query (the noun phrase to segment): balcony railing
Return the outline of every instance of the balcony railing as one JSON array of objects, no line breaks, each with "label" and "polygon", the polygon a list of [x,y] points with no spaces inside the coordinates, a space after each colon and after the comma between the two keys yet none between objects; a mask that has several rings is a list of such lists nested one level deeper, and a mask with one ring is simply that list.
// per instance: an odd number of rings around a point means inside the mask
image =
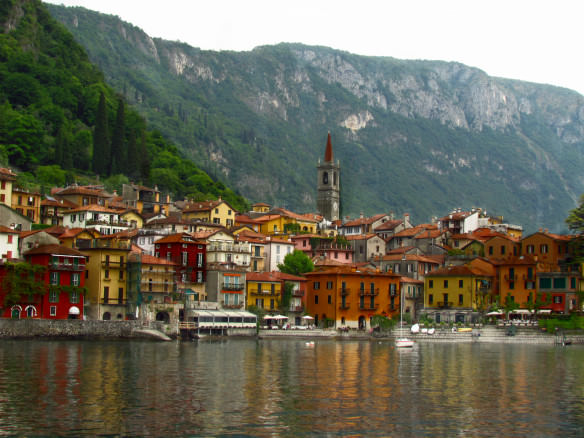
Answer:
[{"label": "balcony railing", "polygon": [[127,299],[111,298],[104,298],[100,300],[100,304],[113,305],[123,305],[127,303]]},{"label": "balcony railing", "polygon": [[289,311],[294,312],[302,312],[304,310],[304,306],[300,305],[301,306],[290,306],[290,307]]},{"label": "balcony railing", "polygon": [[243,308],[243,303],[235,304],[225,304],[223,300],[222,303],[222,307],[225,309],[239,309]]},{"label": "balcony railing", "polygon": [[359,292],[360,296],[378,296],[379,294],[379,288],[377,288],[373,290],[367,289],[360,289]]},{"label": "balcony railing", "polygon": [[251,253],[251,249],[250,245],[235,245],[225,244],[211,243],[207,245],[207,252],[226,252],[247,253]]},{"label": "balcony railing", "polygon": [[257,259],[261,259],[265,258],[265,252],[262,252],[258,253],[253,253],[252,252],[251,257]]},{"label": "balcony railing", "polygon": [[223,289],[225,290],[229,290],[236,291],[243,290],[245,286],[246,285],[242,284],[236,283],[238,284],[225,282],[223,284]]},{"label": "balcony railing", "polygon": [[249,294],[254,295],[260,295],[264,296],[269,295],[275,296],[276,294],[277,293],[270,291],[272,290],[248,290]]},{"label": "balcony railing", "polygon": [[52,262],[49,264],[49,268],[54,270],[58,270],[79,271],[84,271],[85,269],[85,264],[76,264],[78,265],[73,264],[57,263]]},{"label": "balcony railing", "polygon": [[452,302],[437,302],[437,306],[440,308],[450,308],[452,307],[454,303]]},{"label": "balcony railing", "polygon": [[101,225],[114,226],[125,227],[129,227],[130,225],[128,222],[124,221],[113,221],[111,222],[107,220],[87,220],[85,225]]},{"label": "balcony railing", "polygon": [[293,290],[292,295],[294,297],[303,297],[305,295],[305,291],[303,290]]},{"label": "balcony railing", "polygon": [[342,288],[341,291],[341,296],[348,296],[350,294],[351,290],[350,288]]}]

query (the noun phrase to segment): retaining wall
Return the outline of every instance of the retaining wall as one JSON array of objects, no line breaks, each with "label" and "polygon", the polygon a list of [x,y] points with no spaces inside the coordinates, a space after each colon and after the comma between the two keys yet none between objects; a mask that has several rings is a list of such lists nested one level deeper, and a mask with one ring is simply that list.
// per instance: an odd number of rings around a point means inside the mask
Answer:
[{"label": "retaining wall", "polygon": [[135,328],[144,328],[139,321],[125,321],[79,320],[57,320],[23,319],[16,320],[10,319],[0,319],[0,337],[11,338],[59,337],[76,338],[106,338],[113,339],[142,337],[132,332]]}]

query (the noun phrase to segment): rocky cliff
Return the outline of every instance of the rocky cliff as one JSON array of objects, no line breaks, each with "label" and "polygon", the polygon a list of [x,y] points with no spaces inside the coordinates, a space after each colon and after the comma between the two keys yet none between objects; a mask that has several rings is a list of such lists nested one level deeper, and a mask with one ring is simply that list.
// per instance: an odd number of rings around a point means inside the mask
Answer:
[{"label": "rocky cliff", "polygon": [[491,77],[478,69],[455,63],[364,57],[327,48],[288,44],[260,47],[250,52],[207,52],[181,43],[149,38],[143,31],[114,17],[98,14],[84,9],[49,6],[53,15],[69,28],[112,82],[164,133],[174,139],[187,155],[253,200],[269,202],[301,211],[315,211],[316,160],[323,155],[327,131],[332,131],[335,156],[341,161],[343,213],[352,215],[384,211],[411,212],[416,222],[427,221],[433,215],[444,215],[453,207],[482,207],[530,230],[543,226],[558,231],[563,228],[563,220],[584,189],[579,173],[584,163],[584,98],[576,92],[555,87]]}]

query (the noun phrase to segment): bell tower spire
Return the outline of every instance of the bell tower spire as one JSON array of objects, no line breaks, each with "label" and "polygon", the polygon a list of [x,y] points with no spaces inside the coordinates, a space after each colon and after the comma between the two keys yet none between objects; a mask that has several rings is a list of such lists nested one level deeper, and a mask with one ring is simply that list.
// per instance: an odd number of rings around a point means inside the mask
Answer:
[{"label": "bell tower spire", "polygon": [[340,203],[340,162],[335,163],[334,160],[331,136],[329,131],[327,139],[324,158],[324,162],[319,162],[317,166],[317,208],[319,213],[324,216],[327,220],[332,221],[339,219]]}]

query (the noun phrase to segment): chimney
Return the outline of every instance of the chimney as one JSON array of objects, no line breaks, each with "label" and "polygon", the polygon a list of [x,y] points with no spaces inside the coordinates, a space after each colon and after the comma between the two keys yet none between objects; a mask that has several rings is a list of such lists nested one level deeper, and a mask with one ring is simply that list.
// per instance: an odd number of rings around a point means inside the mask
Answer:
[{"label": "chimney", "polygon": [[362,219],[364,217],[364,213],[362,212],[360,212],[360,218]]}]

